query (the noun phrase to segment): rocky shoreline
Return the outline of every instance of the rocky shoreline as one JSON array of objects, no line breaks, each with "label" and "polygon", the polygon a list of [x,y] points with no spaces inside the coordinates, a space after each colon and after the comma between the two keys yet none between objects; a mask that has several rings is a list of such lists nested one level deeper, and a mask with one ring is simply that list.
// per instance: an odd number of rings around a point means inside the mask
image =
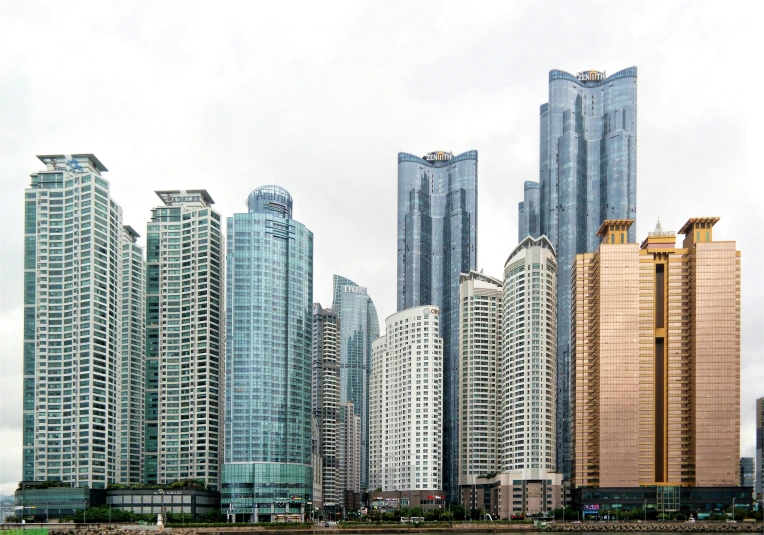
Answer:
[{"label": "rocky shoreline", "polygon": [[360,525],[341,529],[336,528],[307,527],[303,529],[267,529],[255,526],[248,528],[239,526],[233,527],[186,528],[176,527],[159,530],[154,526],[126,525],[116,525],[78,526],[74,524],[45,524],[52,535],[158,535],[158,533],[184,535],[211,535],[259,532],[263,534],[282,535],[338,535],[342,533],[362,534],[449,533],[474,532],[479,533],[540,532],[572,532],[585,533],[600,532],[604,533],[633,532],[692,533],[762,533],[762,525],[758,522],[743,522],[735,524],[716,522],[701,522],[690,524],[667,522],[635,523],[631,522],[619,523],[584,523],[580,524],[564,523],[549,524],[544,527],[538,527],[531,524],[510,524],[496,523],[474,523],[446,525],[421,526],[401,525],[388,526]]}]

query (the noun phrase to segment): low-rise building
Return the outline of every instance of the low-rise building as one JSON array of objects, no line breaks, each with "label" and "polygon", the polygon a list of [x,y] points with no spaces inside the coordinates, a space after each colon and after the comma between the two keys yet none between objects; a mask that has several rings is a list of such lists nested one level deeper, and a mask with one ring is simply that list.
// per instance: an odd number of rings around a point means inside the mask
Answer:
[{"label": "low-rise building", "polygon": [[548,513],[563,506],[565,495],[562,474],[540,469],[520,469],[478,477],[473,485],[465,485],[461,487],[463,505],[467,510],[476,509],[497,518],[505,519],[513,515],[531,515],[539,513]]}]

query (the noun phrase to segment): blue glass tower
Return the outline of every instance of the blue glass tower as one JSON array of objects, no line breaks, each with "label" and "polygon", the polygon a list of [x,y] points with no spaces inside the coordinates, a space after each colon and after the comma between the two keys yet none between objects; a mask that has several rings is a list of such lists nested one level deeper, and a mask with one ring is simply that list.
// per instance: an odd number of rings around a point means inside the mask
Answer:
[{"label": "blue glass tower", "polygon": [[273,520],[275,515],[304,515],[306,503],[312,499],[312,474],[311,365],[313,270],[313,235],[304,225],[292,219],[292,198],[285,189],[275,186],[263,186],[253,191],[248,198],[248,213],[239,213],[227,219],[227,262],[225,408],[225,439],[221,506],[224,511],[232,508],[238,519]]},{"label": "blue glass tower", "polygon": [[468,273],[477,267],[477,165],[478,151],[469,151],[456,156],[445,152],[432,152],[421,158],[407,153],[398,153],[398,174],[397,311],[423,305],[435,305],[441,309],[440,333],[443,339],[444,380],[443,419],[443,486],[449,500],[455,503],[458,499],[458,390],[459,284],[461,273]]},{"label": "blue glass tower", "polygon": [[[360,417],[361,431],[360,488],[368,489],[369,465],[369,382],[371,370],[371,342],[379,337],[379,323],[376,309],[365,288],[342,276],[333,275],[333,289],[334,299],[332,308],[338,313],[340,326],[340,402],[352,401],[356,414]],[[361,489],[349,489],[357,492]]]},{"label": "blue glass tower", "polygon": [[[636,219],[637,141],[637,67],[630,67],[609,76],[597,71],[586,71],[574,75],[554,69],[549,73],[549,102],[540,107],[540,121],[539,226],[534,228],[529,221],[528,199],[533,202],[535,194],[526,181],[524,202],[519,204],[519,240],[525,238],[524,231],[536,238],[546,234],[558,254],[558,304],[557,355],[558,371],[557,416],[557,469],[570,477],[570,409],[569,405],[571,308],[571,267],[576,254],[593,252],[599,244],[598,230],[605,219]],[[629,231],[629,241],[635,241],[635,224]]]}]

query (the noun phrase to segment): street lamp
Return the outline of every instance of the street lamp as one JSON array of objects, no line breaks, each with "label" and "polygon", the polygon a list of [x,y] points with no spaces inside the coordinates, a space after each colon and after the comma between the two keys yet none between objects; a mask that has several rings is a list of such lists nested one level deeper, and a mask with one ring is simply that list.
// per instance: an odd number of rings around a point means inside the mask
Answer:
[{"label": "street lamp", "polygon": [[644,514],[644,520],[646,524],[646,509],[647,499],[645,499],[644,502],[643,510]]},{"label": "street lamp", "polygon": [[735,518],[735,497],[733,497],[732,504],[732,519],[734,522]]},{"label": "street lamp", "polygon": [[86,512],[87,500],[84,500],[83,503],[83,524],[86,523]]}]

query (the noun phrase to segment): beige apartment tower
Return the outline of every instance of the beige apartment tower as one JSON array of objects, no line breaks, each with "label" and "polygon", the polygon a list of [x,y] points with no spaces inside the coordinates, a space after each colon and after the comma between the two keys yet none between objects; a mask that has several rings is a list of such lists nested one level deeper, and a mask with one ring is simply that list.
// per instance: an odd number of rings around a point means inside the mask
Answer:
[{"label": "beige apartment tower", "polygon": [[573,487],[630,487],[649,486],[704,487],[735,486],[738,482],[740,439],[740,254],[734,241],[713,241],[713,229],[718,217],[692,218],[679,231],[685,238],[678,248],[675,233],[662,231],[659,224],[640,245],[628,241],[628,231],[632,220],[606,220],[598,231],[602,241],[596,253],[577,255],[572,274],[571,413],[573,418],[571,435],[573,449],[572,478]]},{"label": "beige apartment tower", "polygon": [[459,400],[460,408],[459,431],[459,486],[474,486],[477,477],[501,471],[501,413],[498,399],[501,394],[502,355],[501,351],[503,308],[503,284],[501,280],[472,271],[460,276],[460,311]]}]

